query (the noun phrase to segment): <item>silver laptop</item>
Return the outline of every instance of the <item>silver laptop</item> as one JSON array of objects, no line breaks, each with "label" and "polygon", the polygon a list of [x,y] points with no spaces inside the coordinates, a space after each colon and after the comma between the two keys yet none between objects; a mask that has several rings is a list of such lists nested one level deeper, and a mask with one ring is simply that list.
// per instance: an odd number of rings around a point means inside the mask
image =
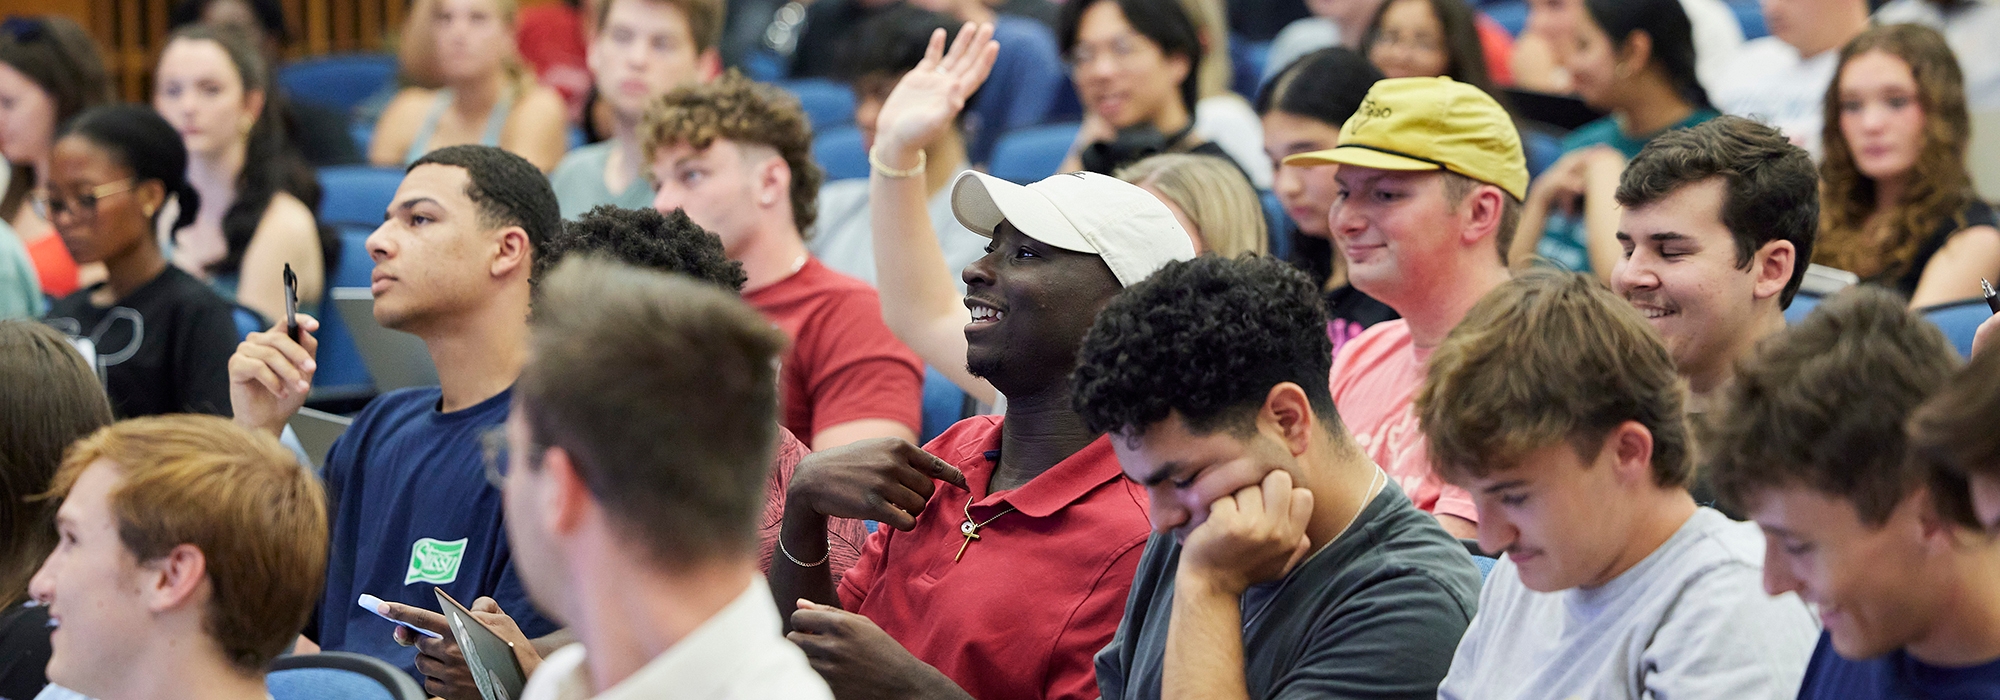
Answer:
[{"label": "silver laptop", "polygon": [[310,466],[316,470],[322,468],[332,445],[354,420],[351,418],[310,408],[302,408],[288,423],[310,462]]},{"label": "silver laptop", "polygon": [[330,290],[333,302],[357,348],[378,392],[385,393],[397,389],[415,386],[430,386],[439,384],[437,372],[426,347],[417,336],[379,326],[372,313],[373,299],[370,289],[359,287],[337,287]]}]

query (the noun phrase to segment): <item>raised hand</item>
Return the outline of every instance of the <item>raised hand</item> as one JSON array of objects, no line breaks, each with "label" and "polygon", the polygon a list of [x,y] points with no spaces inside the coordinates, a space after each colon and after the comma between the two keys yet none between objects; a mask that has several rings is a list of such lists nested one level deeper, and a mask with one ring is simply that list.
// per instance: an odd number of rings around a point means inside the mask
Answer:
[{"label": "raised hand", "polygon": [[270,330],[252,333],[241,343],[228,362],[231,406],[235,422],[246,427],[280,433],[289,419],[303,406],[317,368],[315,360],[318,342],[312,333],[319,329],[319,321],[302,312],[296,316],[302,333],[296,343],[288,335],[284,320],[280,319]]},{"label": "raised hand", "polygon": [[912,164],[915,152],[929,145],[945,132],[965,106],[967,100],[986,80],[997,57],[1000,45],[991,39],[995,30],[991,24],[967,22],[960,30],[948,52],[944,47],[946,33],[941,29],[933,33],[922,61],[898,82],[879,111],[876,124],[877,147],[883,149],[883,157],[896,159],[890,164],[901,168]]},{"label": "raised hand", "polygon": [[821,516],[877,521],[908,532],[935,489],[936,479],[966,488],[965,476],[957,468],[905,441],[893,437],[863,441],[807,455],[796,467],[787,494],[787,508],[807,508]]}]

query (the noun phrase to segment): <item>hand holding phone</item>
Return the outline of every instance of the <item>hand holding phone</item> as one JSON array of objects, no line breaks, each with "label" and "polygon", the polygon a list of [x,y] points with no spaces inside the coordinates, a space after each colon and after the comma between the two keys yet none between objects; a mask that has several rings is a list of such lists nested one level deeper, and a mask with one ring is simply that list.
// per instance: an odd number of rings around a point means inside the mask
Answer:
[{"label": "hand holding phone", "polygon": [[364,609],[382,618],[414,632],[435,639],[441,639],[442,635],[436,632],[416,626],[406,622],[392,618],[381,612],[380,608],[384,605],[385,601],[370,594],[361,594],[358,600],[358,605]]},{"label": "hand holding phone", "polygon": [[291,340],[298,342],[300,338],[300,327],[297,321],[298,293],[298,279],[287,262],[283,269],[283,281],[285,289],[285,302],[286,324],[287,333]]}]

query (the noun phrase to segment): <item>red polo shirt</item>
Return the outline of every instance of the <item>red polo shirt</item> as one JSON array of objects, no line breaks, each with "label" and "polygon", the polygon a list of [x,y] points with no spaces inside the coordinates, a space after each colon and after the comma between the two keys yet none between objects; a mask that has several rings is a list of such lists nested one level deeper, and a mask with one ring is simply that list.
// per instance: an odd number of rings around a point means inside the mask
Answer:
[{"label": "red polo shirt", "polygon": [[[978,416],[959,422],[924,448],[964,472],[972,493],[941,482],[910,533],[881,527],[868,538],[859,562],[839,582],[842,607],[870,618],[919,659],[935,667],[979,700],[1098,697],[1092,657],[1108,644],[1119,624],[1149,528],[1145,491],[1123,477],[1109,441],[1102,437],[1016,490],[987,493],[1000,445],[1001,417]],[[968,498],[971,517],[985,524],[957,562]]]}]

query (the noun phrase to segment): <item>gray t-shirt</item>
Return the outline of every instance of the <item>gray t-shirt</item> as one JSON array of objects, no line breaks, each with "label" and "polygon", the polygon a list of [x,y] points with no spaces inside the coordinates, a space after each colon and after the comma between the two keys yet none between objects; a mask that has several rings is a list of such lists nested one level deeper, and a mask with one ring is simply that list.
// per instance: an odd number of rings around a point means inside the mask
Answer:
[{"label": "gray t-shirt", "polygon": [[629,209],[649,208],[653,200],[653,189],[642,173],[621,193],[612,194],[605,183],[604,174],[608,158],[617,144],[614,140],[607,140],[577,148],[566,155],[548,178],[557,197],[562,219],[573,220],[597,206],[607,204]]},{"label": "gray t-shirt", "polygon": [[[818,198],[818,217],[806,242],[811,253],[829,268],[874,286],[877,282],[867,177],[832,181],[822,186]],[[990,240],[971,231],[958,222],[951,210],[950,188],[946,187],[930,198],[927,208],[933,228],[953,280],[963,292],[962,269],[982,256]]]},{"label": "gray t-shirt", "polygon": [[1512,562],[1504,556],[1489,575],[1480,599],[1480,612],[1459,646],[1439,699],[1614,698],[1789,700],[1795,696],[1819,634],[1816,618],[1796,595],[1767,596],[1761,585],[1764,539],[1755,524],[1732,521],[1710,508],[1700,508],[1669,540],[1637,565],[1601,587],[1540,593],[1524,587]]},{"label": "gray t-shirt", "polygon": [[[1473,615],[1480,577],[1465,548],[1441,528],[1433,516],[1417,510],[1393,480],[1365,508],[1348,532],[1303,562],[1282,580],[1253,586],[1243,597],[1245,672],[1250,698],[1434,698],[1455,646]],[[1139,565],[1124,617],[1111,643],[1095,659],[1099,686],[1104,700],[1156,700],[1161,694],[1163,663],[1172,611],[1174,583],[1181,547],[1171,534],[1151,536]]]}]

